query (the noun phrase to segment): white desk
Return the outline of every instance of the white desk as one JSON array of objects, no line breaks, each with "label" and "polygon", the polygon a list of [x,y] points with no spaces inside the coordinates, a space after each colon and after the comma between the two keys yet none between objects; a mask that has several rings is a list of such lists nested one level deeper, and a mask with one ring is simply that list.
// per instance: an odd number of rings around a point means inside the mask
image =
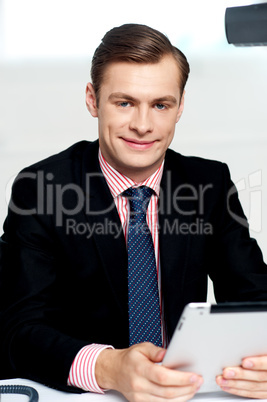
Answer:
[{"label": "white desk", "polygon": [[[39,402],[124,402],[127,400],[122,395],[114,391],[109,391],[104,395],[100,395],[91,393],[73,394],[62,392],[51,389],[33,381],[22,379],[13,379],[9,380],[4,380],[0,381],[0,385],[24,385],[33,387],[39,392]],[[231,402],[244,401],[242,402],[251,401],[255,401],[255,399],[246,399],[233,396],[222,392],[208,394],[200,393],[193,398],[193,401],[222,401]],[[28,402],[29,398],[25,395],[11,394],[1,394],[0,402]],[[267,402],[267,399],[263,400]]]}]

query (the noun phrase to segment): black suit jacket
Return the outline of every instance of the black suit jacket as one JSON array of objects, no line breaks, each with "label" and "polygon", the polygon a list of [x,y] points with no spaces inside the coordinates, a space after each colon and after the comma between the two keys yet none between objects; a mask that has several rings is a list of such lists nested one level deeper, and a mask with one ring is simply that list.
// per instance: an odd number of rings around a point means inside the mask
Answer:
[{"label": "black suit jacket", "polygon": [[[4,239],[9,245],[8,267],[4,271],[4,288],[8,291],[4,299],[2,327],[4,353],[12,369],[17,375],[65,389],[70,367],[77,352],[84,346],[92,342],[110,344],[117,348],[128,347],[127,256],[126,246],[118,214],[108,187],[101,173],[98,160],[98,141],[90,143],[84,141],[76,144],[60,154],[53,156],[22,171],[14,183],[8,215],[4,225]],[[256,241],[250,238],[244,215],[225,164],[193,157],[185,157],[168,149],[166,156],[159,203],[161,285],[164,303],[164,317],[170,338],[184,306],[187,302],[206,301],[207,275],[213,280],[217,301],[267,300],[267,271]]]}]

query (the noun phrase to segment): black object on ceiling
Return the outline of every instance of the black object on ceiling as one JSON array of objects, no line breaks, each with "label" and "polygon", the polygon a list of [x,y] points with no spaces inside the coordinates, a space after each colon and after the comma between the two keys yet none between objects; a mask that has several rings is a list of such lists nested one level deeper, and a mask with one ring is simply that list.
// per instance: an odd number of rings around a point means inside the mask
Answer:
[{"label": "black object on ceiling", "polygon": [[267,3],[261,3],[259,4],[251,5],[247,6],[231,7],[226,9],[225,18],[225,24],[226,36],[229,44],[233,44],[236,46],[267,46]]}]

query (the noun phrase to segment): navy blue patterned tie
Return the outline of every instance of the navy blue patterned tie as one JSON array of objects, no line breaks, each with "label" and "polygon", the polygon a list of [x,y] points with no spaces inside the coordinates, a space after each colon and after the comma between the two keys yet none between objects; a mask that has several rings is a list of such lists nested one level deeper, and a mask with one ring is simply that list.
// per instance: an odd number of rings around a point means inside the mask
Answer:
[{"label": "navy blue patterned tie", "polygon": [[130,188],[122,194],[129,198],[130,208],[130,214],[128,234],[128,286],[129,320],[129,340],[130,346],[137,343],[146,342],[151,342],[158,346],[162,346],[161,329],[161,324],[159,298],[157,275],[154,248],[151,233],[146,221],[146,212],[153,190],[145,186],[135,188]]}]

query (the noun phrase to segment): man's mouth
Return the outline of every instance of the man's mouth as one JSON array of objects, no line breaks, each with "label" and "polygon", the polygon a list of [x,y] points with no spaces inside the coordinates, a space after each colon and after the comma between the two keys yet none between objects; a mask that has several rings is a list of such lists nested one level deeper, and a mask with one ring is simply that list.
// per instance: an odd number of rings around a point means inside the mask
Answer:
[{"label": "man's mouth", "polygon": [[123,141],[130,147],[134,149],[140,150],[144,150],[148,149],[154,145],[155,141],[141,141],[133,139],[127,138],[122,138]]}]

